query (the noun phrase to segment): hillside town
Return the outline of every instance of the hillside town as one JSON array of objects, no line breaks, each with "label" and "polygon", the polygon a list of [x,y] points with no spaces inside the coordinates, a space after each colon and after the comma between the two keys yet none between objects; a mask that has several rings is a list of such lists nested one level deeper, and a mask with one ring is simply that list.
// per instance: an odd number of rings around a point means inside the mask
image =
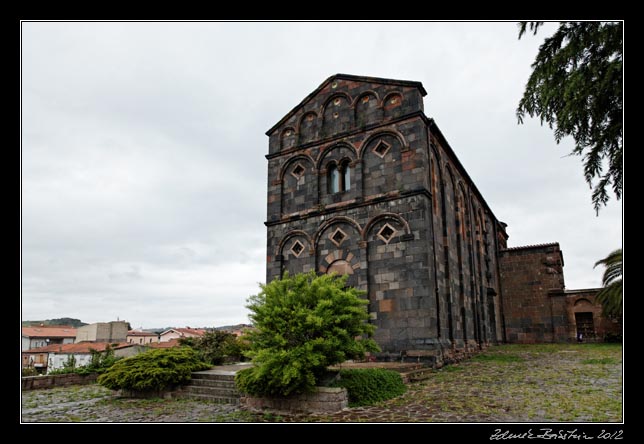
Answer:
[{"label": "hillside town", "polygon": [[169,348],[179,346],[181,338],[199,338],[209,331],[218,330],[227,332],[239,337],[252,326],[245,324],[212,328],[172,327],[161,330],[129,329],[128,321],[118,320],[117,321],[99,322],[77,327],[66,325],[52,325],[22,326],[21,350],[23,369],[32,369],[38,374],[46,374],[62,369],[71,358],[78,367],[89,364],[93,351],[102,352],[111,347],[115,357],[126,357],[133,356],[148,350],[158,348]]}]

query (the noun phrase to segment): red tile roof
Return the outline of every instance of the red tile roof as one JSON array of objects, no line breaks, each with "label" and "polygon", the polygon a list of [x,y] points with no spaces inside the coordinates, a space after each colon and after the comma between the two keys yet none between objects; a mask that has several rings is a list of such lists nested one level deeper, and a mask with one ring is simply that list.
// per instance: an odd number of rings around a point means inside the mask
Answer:
[{"label": "red tile roof", "polygon": [[61,338],[76,338],[76,329],[72,327],[54,327],[40,326],[38,327],[22,327],[22,335],[29,337],[44,337],[54,338],[52,337]]},{"label": "red tile roof", "polygon": [[91,349],[103,352],[109,344],[114,349],[118,349],[136,345],[139,344],[120,343],[115,346],[108,343],[84,342],[79,343],[69,344],[53,344],[43,347],[35,348],[22,353],[43,353],[48,352],[55,353],[78,354],[89,354]]},{"label": "red tile roof", "polygon": [[168,333],[166,332],[174,331],[178,333],[182,336],[190,335],[195,336],[202,336],[206,333],[206,329],[202,329],[186,327],[187,328],[171,328],[160,334]]}]

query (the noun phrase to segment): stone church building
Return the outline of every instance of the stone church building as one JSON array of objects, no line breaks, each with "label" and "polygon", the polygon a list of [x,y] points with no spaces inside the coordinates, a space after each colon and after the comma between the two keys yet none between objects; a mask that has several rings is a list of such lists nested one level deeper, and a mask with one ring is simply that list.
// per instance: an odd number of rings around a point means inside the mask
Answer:
[{"label": "stone church building", "polygon": [[367,291],[370,319],[376,326],[375,338],[381,348],[380,359],[421,359],[435,362],[457,358],[492,343],[562,341],[574,339],[582,327],[587,335],[597,335],[610,326],[593,303],[597,289],[569,292],[564,289],[562,253],[557,243],[508,249],[506,224],[498,220],[435,122],[424,114],[423,98],[427,93],[420,82],[337,74],[327,79],[267,132],[269,137],[268,164],[267,253],[267,283],[287,271],[349,274],[348,284]]}]

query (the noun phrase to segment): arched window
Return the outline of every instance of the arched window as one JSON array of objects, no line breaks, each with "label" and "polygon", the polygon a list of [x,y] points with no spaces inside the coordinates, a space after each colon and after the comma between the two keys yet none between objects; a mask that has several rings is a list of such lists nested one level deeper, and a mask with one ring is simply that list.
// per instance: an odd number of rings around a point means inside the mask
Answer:
[{"label": "arched window", "polygon": [[345,160],[338,166],[333,162],[328,168],[327,178],[328,182],[328,192],[331,194],[347,191],[351,189],[351,168],[349,160]]},{"label": "arched window", "polygon": [[341,164],[342,179],[341,189],[342,191],[346,191],[350,190],[351,186],[351,168],[348,159]]},{"label": "arched window", "polygon": [[340,192],[340,172],[335,164],[331,164],[328,169],[328,192],[332,194]]}]

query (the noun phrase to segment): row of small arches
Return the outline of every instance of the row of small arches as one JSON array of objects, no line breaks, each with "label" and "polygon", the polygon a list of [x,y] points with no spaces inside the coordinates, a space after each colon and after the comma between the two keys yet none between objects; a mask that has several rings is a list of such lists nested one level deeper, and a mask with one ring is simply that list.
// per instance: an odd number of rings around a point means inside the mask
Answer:
[{"label": "row of small arches", "polygon": [[[375,139],[380,139],[374,147],[378,156],[383,158],[393,144],[392,138],[396,138],[403,150],[408,148],[405,138],[401,133],[392,129],[388,129],[372,134],[366,139],[362,145],[363,149],[358,150],[354,145],[346,141],[339,142],[334,144],[328,148],[322,149],[316,159],[304,153],[289,158],[281,170],[278,178],[282,180],[286,171],[298,160],[304,160],[313,165],[315,169],[320,170],[324,159],[335,149],[344,148],[350,150],[351,154],[354,159],[362,159],[370,146]],[[381,144],[384,149],[379,151]]]},{"label": "row of small arches", "polygon": [[351,218],[346,216],[337,216],[332,218],[321,224],[313,236],[302,230],[292,230],[285,234],[279,244],[275,253],[278,255],[282,254],[289,240],[299,237],[305,239],[311,249],[318,245],[321,238],[325,231],[335,225],[341,225],[353,227],[358,235],[360,241],[367,241],[370,232],[373,227],[380,222],[389,222],[404,235],[410,235],[411,233],[409,224],[403,217],[395,213],[383,213],[373,217],[362,227],[358,222]]},{"label": "row of small arches", "polygon": [[297,144],[307,143],[317,138],[327,136],[391,118],[399,116],[403,98],[401,92],[390,92],[381,99],[375,91],[370,90],[362,93],[353,100],[347,93],[339,92],[329,97],[318,111],[307,111],[299,119],[296,126],[290,126],[283,128],[280,134],[280,150],[290,149]]}]

